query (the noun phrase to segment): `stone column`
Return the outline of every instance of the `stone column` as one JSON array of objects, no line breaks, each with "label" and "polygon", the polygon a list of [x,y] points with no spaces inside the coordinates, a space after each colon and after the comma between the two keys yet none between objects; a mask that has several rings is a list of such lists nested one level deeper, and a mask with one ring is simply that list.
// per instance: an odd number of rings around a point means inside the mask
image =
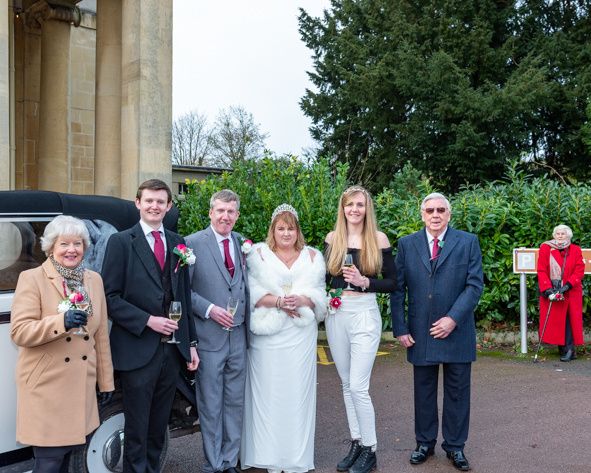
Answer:
[{"label": "stone column", "polygon": [[14,160],[14,156],[11,150],[11,136],[10,119],[11,115],[10,72],[9,62],[10,54],[10,34],[9,21],[12,22],[12,9],[8,9],[8,0],[0,0],[0,167],[3,171],[0,174],[0,190],[8,190],[14,187],[15,171]]},{"label": "stone column", "polygon": [[172,89],[172,0],[122,0],[122,79],[121,112],[121,197],[134,199],[138,184],[147,179],[156,178],[162,179],[170,185],[172,172],[171,159]]},{"label": "stone column", "polygon": [[95,154],[95,194],[102,195],[121,196],[121,191],[121,34],[121,19],[122,9],[121,0],[98,0],[97,5],[96,62]]},{"label": "stone column", "polygon": [[38,177],[38,189],[69,192],[69,163],[69,97],[70,23],[49,19],[43,21],[42,30],[41,61],[40,115]]}]

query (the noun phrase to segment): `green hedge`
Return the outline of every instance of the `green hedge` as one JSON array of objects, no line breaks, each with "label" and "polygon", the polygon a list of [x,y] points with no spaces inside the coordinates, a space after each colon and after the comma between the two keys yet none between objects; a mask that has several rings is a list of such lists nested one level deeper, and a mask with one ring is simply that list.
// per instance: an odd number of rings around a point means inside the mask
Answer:
[{"label": "green hedge", "polygon": [[[508,169],[506,181],[468,187],[450,198],[453,210],[451,223],[454,227],[477,234],[482,248],[485,288],[476,315],[479,325],[485,327],[494,323],[516,324],[519,320],[519,276],[512,273],[512,254],[515,247],[537,247],[544,241],[550,239],[553,227],[561,223],[569,225],[574,233],[573,241],[583,247],[589,247],[591,243],[591,187],[586,185],[567,186],[544,178],[532,178],[513,165]],[[254,241],[264,240],[272,211],[278,205],[284,202],[292,204],[298,211],[303,232],[310,245],[321,248],[326,234],[333,228],[339,196],[347,186],[347,169],[344,165],[332,168],[327,160],[306,164],[292,157],[278,160],[269,159],[241,164],[233,172],[211,177],[204,181],[189,183],[188,191],[178,203],[180,213],[180,232],[185,235],[206,227],[209,223],[208,213],[210,195],[223,188],[231,188],[241,196],[241,215],[235,229]],[[416,170],[407,167],[392,177],[391,184],[375,197],[378,223],[395,247],[397,239],[422,228],[419,207],[422,197],[435,190],[432,183],[420,177]],[[538,320],[536,276],[527,276],[528,288],[528,308],[530,320]],[[384,329],[389,327],[388,296],[379,297],[384,317]],[[584,280],[585,295],[589,292],[589,282]],[[585,297],[584,310],[588,309]]]}]

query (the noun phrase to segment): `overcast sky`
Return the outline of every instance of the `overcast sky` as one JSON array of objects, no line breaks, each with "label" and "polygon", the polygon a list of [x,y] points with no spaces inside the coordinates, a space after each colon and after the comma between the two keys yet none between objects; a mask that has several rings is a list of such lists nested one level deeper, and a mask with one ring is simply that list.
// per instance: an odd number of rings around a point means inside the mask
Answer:
[{"label": "overcast sky", "polygon": [[193,110],[206,115],[210,123],[214,121],[219,109],[234,105],[240,105],[253,115],[261,130],[269,134],[266,147],[279,154],[288,153],[301,154],[302,149],[316,146],[308,131],[310,122],[300,109],[299,102],[307,87],[311,87],[306,72],[312,70],[311,51],[305,47],[299,36],[297,18],[300,6],[316,17],[331,4],[328,0],[174,0],[173,49],[173,119]]}]

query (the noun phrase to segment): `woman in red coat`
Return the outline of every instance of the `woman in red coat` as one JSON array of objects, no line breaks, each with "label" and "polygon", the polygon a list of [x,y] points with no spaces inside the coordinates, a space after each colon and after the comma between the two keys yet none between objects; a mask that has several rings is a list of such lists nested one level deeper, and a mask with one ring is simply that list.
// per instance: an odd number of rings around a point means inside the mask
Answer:
[{"label": "woman in red coat", "polygon": [[[560,360],[566,362],[576,358],[576,352],[575,345],[583,345],[582,298],[582,282],[585,267],[580,246],[571,243],[573,232],[567,225],[557,225],[553,231],[553,239],[542,244],[540,248],[537,269],[540,297],[540,324],[539,333],[543,343],[559,345]],[[552,303],[548,317],[547,325],[542,338],[542,333],[550,303]]]}]

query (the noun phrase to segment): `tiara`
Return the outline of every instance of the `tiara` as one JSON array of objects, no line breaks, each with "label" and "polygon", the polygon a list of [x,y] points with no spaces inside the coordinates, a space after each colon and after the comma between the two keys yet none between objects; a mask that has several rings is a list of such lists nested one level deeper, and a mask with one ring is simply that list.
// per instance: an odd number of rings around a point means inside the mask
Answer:
[{"label": "tiara", "polygon": [[288,212],[291,213],[299,222],[298,214],[294,207],[288,204],[284,203],[275,208],[275,209],[272,214],[271,222],[273,222],[276,217],[280,214],[284,212]]},{"label": "tiara", "polygon": [[343,195],[346,195],[358,192],[360,192],[366,195],[368,195],[368,191],[363,187],[356,185],[355,185],[348,188],[343,191]]}]

